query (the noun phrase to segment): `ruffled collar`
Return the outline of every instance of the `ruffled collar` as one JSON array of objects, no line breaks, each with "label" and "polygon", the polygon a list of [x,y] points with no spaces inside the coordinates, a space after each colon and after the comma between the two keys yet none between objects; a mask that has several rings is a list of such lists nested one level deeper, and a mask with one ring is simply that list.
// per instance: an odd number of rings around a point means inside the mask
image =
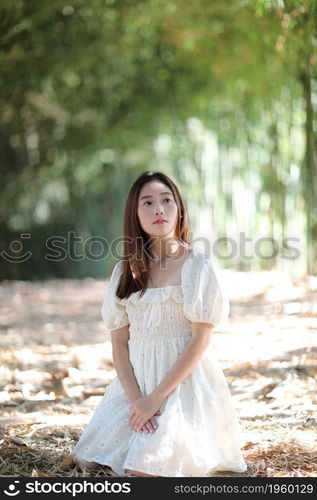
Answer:
[{"label": "ruffled collar", "polygon": [[139,303],[143,302],[146,303],[160,303],[164,302],[171,297],[177,302],[179,303],[183,302],[183,298],[182,285],[166,285],[165,287],[155,288],[148,288],[145,292],[141,298],[140,296],[141,290],[132,293],[128,298],[121,299],[121,303],[128,303],[126,302]]}]

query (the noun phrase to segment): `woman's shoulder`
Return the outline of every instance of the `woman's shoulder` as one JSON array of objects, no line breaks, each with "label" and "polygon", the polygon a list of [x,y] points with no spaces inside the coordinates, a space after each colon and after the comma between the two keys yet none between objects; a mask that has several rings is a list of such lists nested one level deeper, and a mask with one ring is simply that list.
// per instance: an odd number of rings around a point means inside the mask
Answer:
[{"label": "woman's shoulder", "polygon": [[217,266],[214,266],[214,259],[206,252],[202,252],[195,249],[187,262],[189,263],[184,274],[183,284],[184,306],[184,311],[185,315],[190,321],[212,323],[215,327],[221,321],[227,317],[228,305],[228,301],[226,296],[223,292],[222,287],[218,278]]},{"label": "woman's shoulder", "polygon": [[121,273],[123,268],[123,262],[124,262],[122,258],[118,260],[113,264],[111,273],[112,275],[116,275]]},{"label": "woman's shoulder", "polygon": [[123,261],[124,260],[120,259],[113,264],[108,275],[108,279],[110,284],[110,286],[115,286],[118,282],[122,273],[123,267]]},{"label": "woman's shoulder", "polygon": [[204,252],[202,252],[198,250],[191,246],[191,250],[189,252],[188,259],[187,257],[186,261],[189,265],[190,268],[198,268],[209,267],[207,266],[213,267],[213,263],[212,258],[209,254],[208,251]]}]

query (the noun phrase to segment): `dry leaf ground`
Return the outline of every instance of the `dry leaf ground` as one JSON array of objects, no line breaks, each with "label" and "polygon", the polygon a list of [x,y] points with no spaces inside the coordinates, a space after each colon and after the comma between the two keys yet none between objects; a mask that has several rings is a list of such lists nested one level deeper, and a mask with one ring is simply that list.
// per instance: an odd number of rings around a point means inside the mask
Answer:
[{"label": "dry leaf ground", "polygon": [[[43,282],[2,281],[0,288],[1,349],[0,360],[0,476],[94,476],[115,475],[110,469],[102,468],[94,472],[82,472],[71,464],[68,454],[115,374],[111,358],[111,346],[109,333],[101,320],[100,307],[106,287],[105,282],[92,279],[78,280],[51,280]],[[291,278],[285,273],[274,271],[250,273],[223,271],[223,278],[230,291],[231,311],[227,325],[213,334],[213,345],[226,377],[236,406],[243,434],[243,453],[249,469],[245,474],[226,472],[209,475],[230,476],[317,476],[317,390],[316,383],[317,361],[317,282],[316,278]]]}]

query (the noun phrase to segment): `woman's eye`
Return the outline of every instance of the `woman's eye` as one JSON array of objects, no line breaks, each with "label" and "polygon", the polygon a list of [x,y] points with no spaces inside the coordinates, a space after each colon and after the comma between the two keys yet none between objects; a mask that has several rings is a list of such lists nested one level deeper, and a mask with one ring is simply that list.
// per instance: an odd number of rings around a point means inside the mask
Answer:
[{"label": "woman's eye", "polygon": [[[166,197],[163,201],[169,200],[167,201],[173,201],[171,199],[167,198]],[[149,201],[147,201],[143,204],[146,205],[146,203],[152,203]]]}]

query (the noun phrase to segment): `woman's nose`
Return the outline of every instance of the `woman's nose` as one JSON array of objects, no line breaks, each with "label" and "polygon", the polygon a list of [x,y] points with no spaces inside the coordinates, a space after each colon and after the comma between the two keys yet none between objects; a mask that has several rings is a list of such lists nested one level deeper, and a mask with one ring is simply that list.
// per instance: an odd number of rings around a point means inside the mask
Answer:
[{"label": "woman's nose", "polygon": [[164,211],[161,207],[157,207],[155,213],[161,213],[161,215]]}]

